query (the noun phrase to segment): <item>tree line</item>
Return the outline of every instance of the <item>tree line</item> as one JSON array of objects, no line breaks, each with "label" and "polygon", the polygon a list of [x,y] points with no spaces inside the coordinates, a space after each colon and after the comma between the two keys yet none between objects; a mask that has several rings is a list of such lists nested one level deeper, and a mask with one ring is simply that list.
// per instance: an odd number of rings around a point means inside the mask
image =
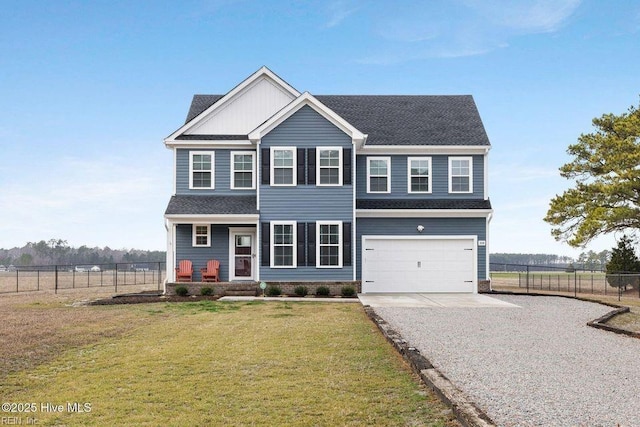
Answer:
[{"label": "tree line", "polygon": [[578,258],[552,254],[534,254],[512,253],[495,253],[490,255],[490,260],[491,264],[505,264],[520,265],[543,266],[549,266],[561,268],[576,268],[581,270],[600,271],[604,270],[611,257],[611,251],[605,250],[598,252],[590,250],[579,254]]},{"label": "tree line", "polygon": [[29,242],[20,248],[16,247],[9,249],[0,248],[0,265],[9,266],[35,266],[57,264],[89,265],[123,263],[134,263],[164,261],[166,256],[166,251],[155,251],[132,249],[112,249],[107,246],[102,248],[85,246],[75,247],[70,246],[66,240],[60,239],[51,239],[47,241],[43,240],[36,242]]}]

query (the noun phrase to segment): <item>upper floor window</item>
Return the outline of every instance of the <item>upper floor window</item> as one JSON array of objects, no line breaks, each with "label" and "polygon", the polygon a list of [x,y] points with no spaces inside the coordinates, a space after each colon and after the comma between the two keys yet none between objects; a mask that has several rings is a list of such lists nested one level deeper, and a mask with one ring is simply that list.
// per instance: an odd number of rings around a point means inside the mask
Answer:
[{"label": "upper floor window", "polygon": [[255,152],[235,152],[231,151],[231,189],[255,189],[255,174],[254,170],[255,160]]},{"label": "upper floor window", "polygon": [[271,147],[271,180],[270,184],[273,186],[296,186],[296,149],[293,147]]},{"label": "upper floor window", "polygon": [[391,162],[390,157],[367,157],[367,193],[390,193],[390,176]]},{"label": "upper floor window", "polygon": [[214,171],[215,153],[212,151],[208,152],[194,151],[190,151],[190,161],[189,165],[190,169],[189,184],[189,189],[214,189]]},{"label": "upper floor window", "polygon": [[431,193],[431,157],[408,157],[408,193]]},{"label": "upper floor window", "polygon": [[316,265],[321,268],[342,267],[342,221],[332,221],[330,222],[318,222],[317,225],[317,239],[316,239],[318,247],[316,252],[317,256]]},{"label": "upper floor window", "polygon": [[271,250],[272,254],[271,259],[271,267],[290,268],[296,268],[296,253],[295,249],[296,235],[296,222],[271,222]]},{"label": "upper floor window", "polygon": [[342,186],[342,175],[341,171],[342,161],[342,147],[325,147],[317,149],[317,164],[318,186]]},{"label": "upper floor window", "polygon": [[449,193],[472,193],[472,157],[449,157]]},{"label": "upper floor window", "polygon": [[210,225],[200,225],[194,224],[192,232],[192,246],[197,247],[210,247]]}]

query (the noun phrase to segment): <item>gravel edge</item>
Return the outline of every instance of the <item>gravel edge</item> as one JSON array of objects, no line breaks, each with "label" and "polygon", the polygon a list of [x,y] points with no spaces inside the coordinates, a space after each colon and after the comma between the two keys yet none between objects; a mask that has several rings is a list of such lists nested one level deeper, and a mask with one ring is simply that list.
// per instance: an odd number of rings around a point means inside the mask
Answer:
[{"label": "gravel edge", "polygon": [[374,309],[367,305],[364,309],[369,318],[379,329],[385,337],[404,358],[427,386],[434,391],[445,404],[450,407],[459,422],[466,427],[494,427],[497,425],[444,375],[435,368],[416,348],[408,346],[408,344],[397,331],[393,330],[385,320],[375,313]]}]

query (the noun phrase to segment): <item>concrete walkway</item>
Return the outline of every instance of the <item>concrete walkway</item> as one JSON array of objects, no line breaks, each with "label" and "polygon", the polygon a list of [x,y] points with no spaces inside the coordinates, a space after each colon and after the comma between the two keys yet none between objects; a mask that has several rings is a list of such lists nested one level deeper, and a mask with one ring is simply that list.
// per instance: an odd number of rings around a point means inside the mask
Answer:
[{"label": "concrete walkway", "polygon": [[505,307],[518,308],[517,305],[482,294],[458,293],[439,294],[411,293],[390,293],[378,294],[368,293],[366,294],[359,294],[358,297],[363,305],[368,305],[374,308],[379,307],[437,307],[460,308],[490,307],[494,308],[499,307]]}]

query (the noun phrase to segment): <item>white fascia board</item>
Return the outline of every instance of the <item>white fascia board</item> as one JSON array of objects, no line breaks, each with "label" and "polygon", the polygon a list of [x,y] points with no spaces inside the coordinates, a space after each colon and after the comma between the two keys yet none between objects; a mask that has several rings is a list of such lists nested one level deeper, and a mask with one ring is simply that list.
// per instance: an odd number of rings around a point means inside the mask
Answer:
[{"label": "white fascia board", "polygon": [[468,155],[486,155],[490,149],[490,146],[463,146],[443,145],[439,146],[433,145],[412,145],[408,146],[394,145],[365,145],[357,150],[357,154],[364,154],[377,155],[384,154],[388,155],[399,154],[418,154],[422,155],[441,154]]},{"label": "white fascia board", "polygon": [[365,135],[354,127],[328,107],[319,101],[308,92],[304,93],[284,107],[256,129],[249,133],[249,139],[254,142],[260,139],[304,106],[309,106],[352,138],[354,144],[365,139]]},{"label": "white fascia board", "polygon": [[170,149],[175,148],[188,148],[201,149],[206,148],[229,149],[255,148],[255,144],[248,140],[175,140],[169,141],[165,140],[166,147]]},{"label": "white fascia board", "polygon": [[259,214],[235,214],[203,215],[175,214],[173,215],[165,215],[165,219],[170,223],[179,224],[237,224],[258,223],[259,218]]},{"label": "white fascia board", "polygon": [[485,218],[492,214],[493,209],[446,209],[356,209],[356,217],[359,218]]},{"label": "white fascia board", "polygon": [[233,99],[237,95],[242,92],[263,76],[267,76],[279,85],[285,91],[295,98],[300,96],[299,92],[270,70],[265,65],[235,87],[212,105],[190,121],[181,126],[164,140],[165,144],[169,144],[175,142],[175,138],[191,128],[195,126],[212,112],[223,107]]}]

